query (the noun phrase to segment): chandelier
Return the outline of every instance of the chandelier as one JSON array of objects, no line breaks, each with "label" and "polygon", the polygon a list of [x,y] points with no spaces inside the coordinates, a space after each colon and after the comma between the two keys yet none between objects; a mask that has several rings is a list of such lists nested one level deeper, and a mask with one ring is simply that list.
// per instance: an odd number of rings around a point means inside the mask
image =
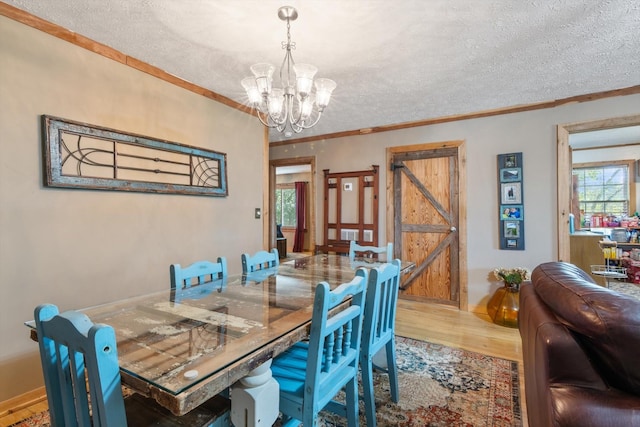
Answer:
[{"label": "chandelier", "polygon": [[292,52],[295,48],[295,42],[291,42],[290,23],[298,18],[297,10],[290,6],[284,6],[278,9],[278,17],[287,23],[287,41],[282,43],[282,48],[287,50],[279,73],[281,87],[272,87],[273,74],[275,69],[270,63],[259,63],[250,67],[254,77],[245,77],[241,83],[247,93],[251,107],[255,109],[258,117],[262,124],[270,128],[274,128],[288,136],[292,135],[291,131],[298,133],[317,124],[324,110],[329,103],[332,92],[337,85],[333,80],[325,78],[316,78],[314,87],[314,77],[317,71],[315,66],[308,64],[296,64],[293,59]]}]

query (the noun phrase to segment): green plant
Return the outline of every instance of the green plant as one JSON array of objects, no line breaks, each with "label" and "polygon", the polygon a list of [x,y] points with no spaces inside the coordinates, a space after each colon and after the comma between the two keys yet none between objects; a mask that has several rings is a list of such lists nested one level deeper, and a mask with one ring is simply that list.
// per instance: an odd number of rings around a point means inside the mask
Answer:
[{"label": "green plant", "polygon": [[522,281],[530,279],[530,273],[528,269],[519,267],[509,269],[501,268],[496,268],[494,271],[494,276],[499,280],[504,281],[505,284],[510,287],[515,287],[517,290]]}]

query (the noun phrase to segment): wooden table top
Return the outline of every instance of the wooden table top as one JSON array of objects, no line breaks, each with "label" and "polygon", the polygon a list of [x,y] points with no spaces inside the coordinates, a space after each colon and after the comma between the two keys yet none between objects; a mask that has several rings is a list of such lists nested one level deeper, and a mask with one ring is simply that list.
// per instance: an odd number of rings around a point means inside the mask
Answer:
[{"label": "wooden table top", "polygon": [[205,284],[177,291],[167,290],[102,305],[82,310],[93,322],[111,325],[116,333],[119,360],[123,383],[135,391],[154,399],[177,415],[182,415],[223,391],[267,360],[277,355],[308,335],[308,325],[311,319],[315,285],[322,281],[328,282],[332,288],[353,278],[356,269],[361,266],[374,267],[380,263],[365,260],[350,262],[348,257],[336,255],[317,255],[281,263],[276,269],[258,273],[248,277],[240,274]]}]

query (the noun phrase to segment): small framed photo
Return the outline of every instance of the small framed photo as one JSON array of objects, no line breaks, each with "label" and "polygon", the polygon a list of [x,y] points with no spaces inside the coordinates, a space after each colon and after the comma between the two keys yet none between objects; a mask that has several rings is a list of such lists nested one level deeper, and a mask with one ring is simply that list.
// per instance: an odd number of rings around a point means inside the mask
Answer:
[{"label": "small framed photo", "polygon": [[500,178],[501,182],[508,182],[521,181],[521,168],[505,168],[500,170]]},{"label": "small framed photo", "polygon": [[521,182],[511,182],[509,183],[501,183],[501,204],[522,204],[521,186]]},{"label": "small framed photo", "polygon": [[505,220],[504,223],[504,237],[508,239],[512,239],[520,237],[520,226],[521,222],[517,221]]},{"label": "small framed photo", "polygon": [[501,220],[522,221],[524,214],[522,205],[500,205],[500,216]]},{"label": "small framed photo", "polygon": [[508,239],[507,238],[506,243],[507,248],[517,248],[517,240],[515,239]]},{"label": "small framed photo", "polygon": [[513,168],[517,166],[517,159],[516,154],[509,154],[504,156],[504,168]]}]

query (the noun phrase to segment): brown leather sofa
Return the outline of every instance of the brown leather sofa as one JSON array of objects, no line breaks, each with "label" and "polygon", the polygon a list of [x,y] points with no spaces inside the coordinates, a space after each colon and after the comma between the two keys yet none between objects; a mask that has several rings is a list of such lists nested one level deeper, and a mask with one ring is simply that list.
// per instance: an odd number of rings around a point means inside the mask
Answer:
[{"label": "brown leather sofa", "polygon": [[640,299],[621,294],[596,284],[590,276],[571,263],[549,262],[540,265],[533,270],[531,280],[522,284],[520,292],[519,329],[522,339],[527,413],[530,426],[583,426],[640,427]]}]

